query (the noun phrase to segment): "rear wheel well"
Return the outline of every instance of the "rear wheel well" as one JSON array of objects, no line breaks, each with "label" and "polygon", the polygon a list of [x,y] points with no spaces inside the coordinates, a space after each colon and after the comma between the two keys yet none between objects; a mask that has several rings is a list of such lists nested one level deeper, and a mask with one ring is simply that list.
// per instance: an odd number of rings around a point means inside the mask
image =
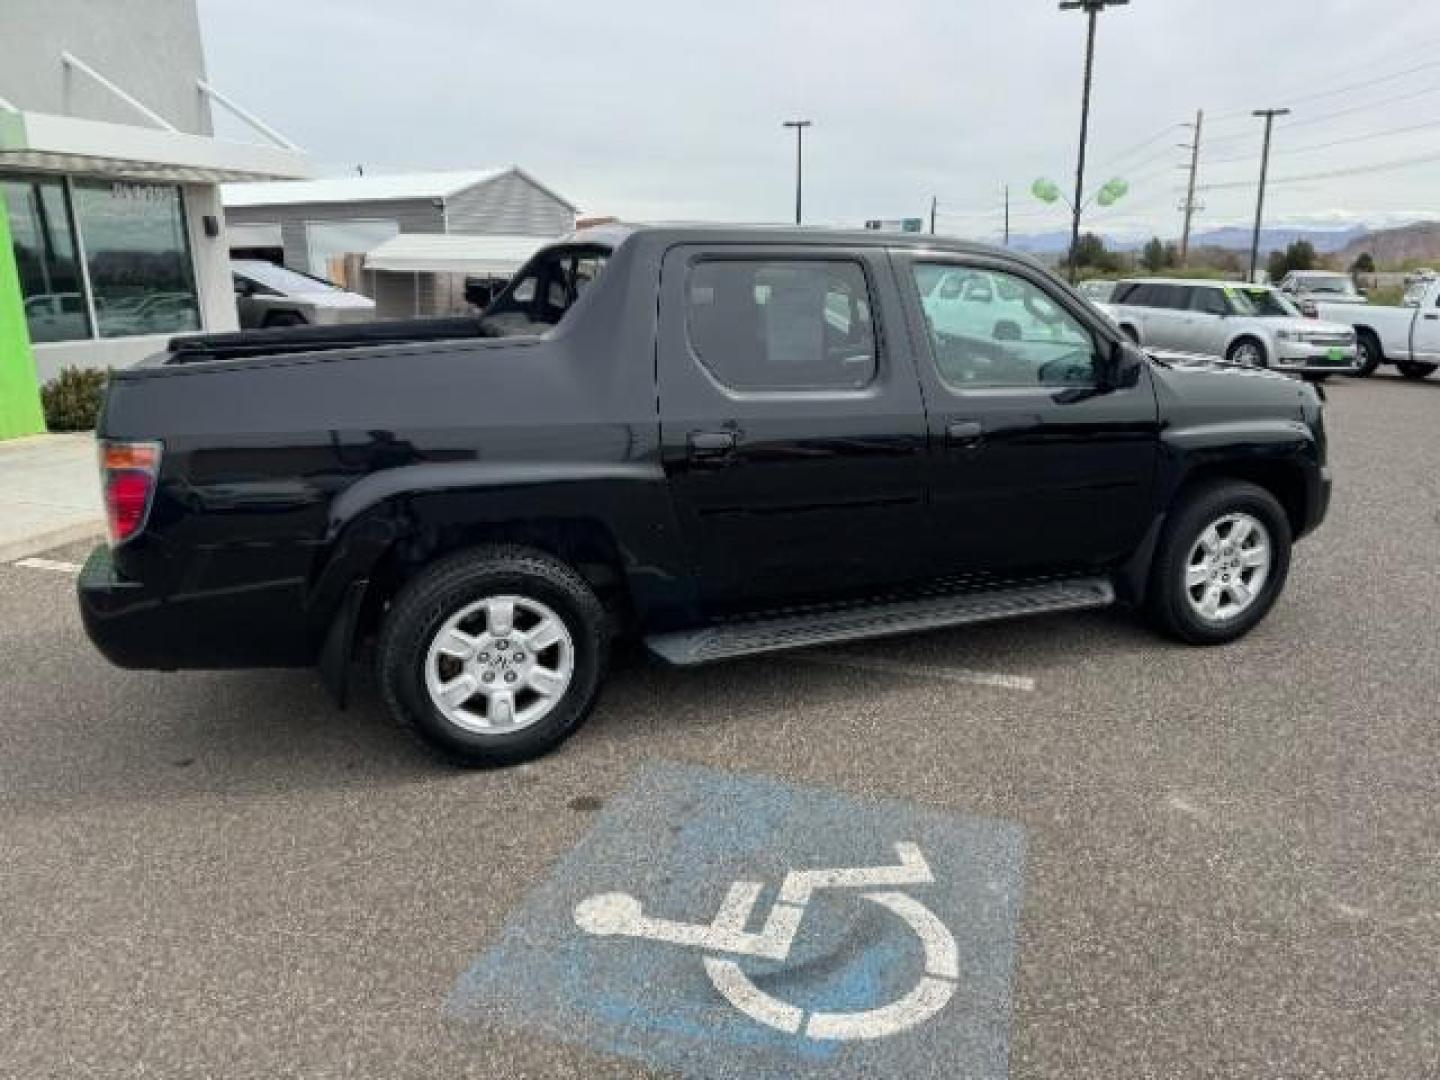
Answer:
[{"label": "rear wheel well", "polygon": [[1198,487],[1219,481],[1232,480],[1252,483],[1269,492],[1284,508],[1293,536],[1298,536],[1303,529],[1307,518],[1307,492],[1303,474],[1296,466],[1278,462],[1260,462],[1230,463],[1199,468],[1188,476],[1171,501],[1172,508],[1180,505]]},{"label": "rear wheel well", "polygon": [[499,544],[519,546],[549,555],[573,569],[595,593],[608,612],[617,634],[634,625],[633,609],[623,569],[623,560],[613,536],[604,524],[590,519],[548,519],[429,528],[412,533],[392,544],[372,568],[357,631],[362,638],[375,633],[389,604],[404,586],[426,567],[465,549]]}]

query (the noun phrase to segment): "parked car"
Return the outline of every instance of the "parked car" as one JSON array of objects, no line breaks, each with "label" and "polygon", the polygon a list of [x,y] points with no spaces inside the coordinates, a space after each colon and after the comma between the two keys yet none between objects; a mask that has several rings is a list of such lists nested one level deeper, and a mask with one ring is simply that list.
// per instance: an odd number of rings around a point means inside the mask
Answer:
[{"label": "parked car", "polygon": [[1404,377],[1421,380],[1434,373],[1440,365],[1440,279],[1432,279],[1411,287],[1402,306],[1370,305],[1359,307],[1347,304],[1318,303],[1317,308],[1320,317],[1332,321],[1344,321],[1352,325],[1357,335],[1359,358],[1357,375],[1370,375],[1383,363],[1393,363]]},{"label": "parked car", "polygon": [[[98,434],[112,541],[91,555],[79,580],[79,603],[90,639],[119,666],[162,669],[316,664],[342,702],[359,642],[374,638],[379,689],[389,709],[444,754],[466,764],[510,764],[548,751],[574,731],[596,702],[614,638],[637,637],[660,659],[682,665],[1012,616],[1131,603],[1180,641],[1214,645],[1241,637],[1268,613],[1286,582],[1293,542],[1320,524],[1331,496],[1322,405],[1313,387],[1270,372],[1155,362],[1038,262],[1004,250],[926,236],[736,228],[616,226],[580,233],[535,255],[480,318],[190,337],[112,377]],[[981,276],[958,290],[981,313],[928,328],[925,299],[954,274]],[[1027,316],[990,321],[998,303]]]},{"label": "parked car", "polygon": [[1322,301],[1337,304],[1367,304],[1367,298],[1360,292],[1351,276],[1344,273],[1320,271],[1292,271],[1283,278],[1277,287],[1294,299],[1305,317],[1319,317],[1314,305]]},{"label": "parked car", "polygon": [[259,259],[231,261],[237,308],[242,328],[267,328],[306,325],[331,325],[369,321],[374,319],[375,305],[372,299],[345,290],[328,281]]},{"label": "parked car", "polygon": [[1311,378],[1323,378],[1338,372],[1352,373],[1356,366],[1356,334],[1349,325],[1306,319],[1289,299],[1272,287],[1186,279],[1139,279],[1120,282],[1108,311],[1122,331],[1145,346],[1219,357],[1244,366],[1299,372]]},{"label": "parked car", "polygon": [[24,311],[30,338],[33,342],[67,341],[88,336],[89,322],[83,296],[77,292],[39,293],[26,297],[24,301]]},{"label": "parked car", "polygon": [[1105,279],[1094,279],[1080,283],[1079,288],[1082,294],[1095,303],[1106,303],[1112,299],[1118,282]]}]

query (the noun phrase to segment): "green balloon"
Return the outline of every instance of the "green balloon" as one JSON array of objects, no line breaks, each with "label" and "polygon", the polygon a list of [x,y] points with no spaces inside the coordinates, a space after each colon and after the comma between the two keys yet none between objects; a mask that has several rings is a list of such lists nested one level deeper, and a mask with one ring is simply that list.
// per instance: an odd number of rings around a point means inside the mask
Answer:
[{"label": "green balloon", "polygon": [[1114,178],[1104,185],[1098,194],[1097,201],[1104,208],[1112,205],[1128,193],[1129,187],[1127,182],[1119,178]]},{"label": "green balloon", "polygon": [[1058,186],[1052,181],[1041,177],[1035,181],[1031,189],[1032,195],[1039,200],[1048,204],[1056,202],[1061,196]]}]

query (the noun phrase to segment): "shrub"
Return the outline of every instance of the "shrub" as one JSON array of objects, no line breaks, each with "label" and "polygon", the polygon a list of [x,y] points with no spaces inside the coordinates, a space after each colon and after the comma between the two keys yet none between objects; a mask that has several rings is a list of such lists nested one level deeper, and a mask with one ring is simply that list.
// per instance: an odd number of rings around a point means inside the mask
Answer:
[{"label": "shrub", "polygon": [[57,432],[91,430],[95,428],[108,379],[108,371],[68,367],[42,388],[42,400],[46,424],[49,430]]}]

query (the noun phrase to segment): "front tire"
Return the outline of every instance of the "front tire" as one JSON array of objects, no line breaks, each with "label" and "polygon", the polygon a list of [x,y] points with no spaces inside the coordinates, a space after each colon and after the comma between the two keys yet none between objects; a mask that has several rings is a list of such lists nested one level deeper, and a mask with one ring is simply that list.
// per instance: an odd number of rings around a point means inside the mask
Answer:
[{"label": "front tire", "polygon": [[1283,589],[1290,565],[1292,538],[1288,518],[1278,501],[1265,489],[1242,481],[1218,481],[1196,489],[1172,512],[1153,567],[1148,601],[1152,620],[1167,634],[1188,644],[1213,645],[1226,643],[1244,636],[1265,617]]},{"label": "front tire", "polygon": [[514,765],[540,756],[557,747],[579,727],[593,707],[607,667],[609,639],[605,610],[585,581],[568,566],[540,552],[521,547],[491,546],[462,551],[425,570],[403,589],[385,618],[376,662],[382,694],[390,713],[444,758],[469,767]]},{"label": "front tire", "polygon": [[1226,354],[1227,361],[1241,366],[1255,368],[1268,368],[1268,359],[1264,344],[1257,339],[1247,337],[1239,339],[1232,344]]},{"label": "front tire", "polygon": [[1352,373],[1354,377],[1369,377],[1377,370],[1383,359],[1383,350],[1377,336],[1372,331],[1362,330],[1357,334],[1357,367]]},{"label": "front tire", "polygon": [[1435,372],[1440,365],[1422,362],[1403,360],[1396,363],[1397,368],[1402,376],[1408,379],[1417,380],[1426,378]]}]

